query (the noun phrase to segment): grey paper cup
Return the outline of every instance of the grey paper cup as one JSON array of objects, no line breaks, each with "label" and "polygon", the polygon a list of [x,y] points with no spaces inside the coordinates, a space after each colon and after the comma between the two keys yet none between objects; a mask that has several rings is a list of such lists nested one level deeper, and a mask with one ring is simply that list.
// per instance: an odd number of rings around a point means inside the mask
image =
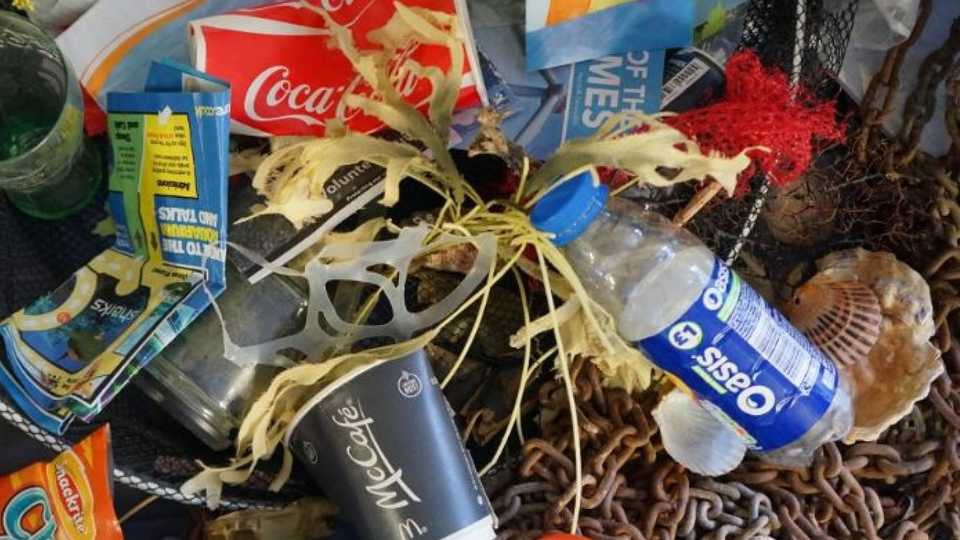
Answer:
[{"label": "grey paper cup", "polygon": [[343,516],[363,538],[371,540],[489,540],[495,538],[493,513],[471,459],[461,443],[452,414],[423,351],[419,351],[400,359],[379,362],[347,374],[312,398],[296,415],[286,435],[286,444],[304,465],[312,479],[340,508]]}]

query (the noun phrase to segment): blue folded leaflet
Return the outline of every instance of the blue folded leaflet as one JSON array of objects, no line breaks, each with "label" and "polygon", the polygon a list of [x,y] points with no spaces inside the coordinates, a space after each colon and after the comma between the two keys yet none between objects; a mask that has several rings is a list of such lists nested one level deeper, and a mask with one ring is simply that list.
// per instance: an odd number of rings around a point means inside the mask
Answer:
[{"label": "blue folded leaflet", "polygon": [[108,203],[118,230],[114,246],[96,256],[60,286],[0,323],[4,354],[0,360],[0,384],[32,421],[51,432],[62,433],[76,416],[90,421],[157,353],[202,312],[225,287],[224,261],[226,237],[230,93],[229,84],[170,61],[152,63],[145,92],[108,94],[108,126],[111,142],[111,168]]}]

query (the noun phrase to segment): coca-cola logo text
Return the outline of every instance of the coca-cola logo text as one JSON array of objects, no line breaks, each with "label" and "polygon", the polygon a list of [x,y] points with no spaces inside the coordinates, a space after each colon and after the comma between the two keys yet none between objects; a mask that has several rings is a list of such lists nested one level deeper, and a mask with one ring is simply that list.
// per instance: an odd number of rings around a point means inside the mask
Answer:
[{"label": "coca-cola logo text", "polygon": [[[356,90],[362,82],[362,77],[356,76],[346,85],[311,88],[307,83],[293,84],[290,79],[290,69],[283,65],[275,65],[265,69],[253,79],[246,93],[243,106],[248,117],[254,120],[263,121],[296,119],[309,125],[321,125],[324,119],[331,116],[331,110],[340,120],[347,121],[360,113],[355,110],[348,113],[341,97]],[[263,104],[269,109],[289,110],[296,112],[273,114],[257,112],[257,104]]]},{"label": "coca-cola logo text", "polygon": [[[343,97],[354,94],[368,94],[369,90],[361,91],[364,80],[357,74],[348,82],[334,86],[312,86],[304,82],[296,83],[291,79],[291,69],[285,65],[272,65],[260,72],[251,82],[244,96],[243,107],[245,113],[251,120],[262,122],[289,120],[297,120],[309,126],[319,126],[332,116],[347,124],[363,111],[348,106]],[[400,95],[407,98],[414,94],[423,78],[406,62],[417,47],[413,45],[399,53],[392,63],[391,81]],[[414,103],[414,107],[421,107],[429,98],[425,98],[419,103]]]},{"label": "coca-cola logo text", "polygon": [[422,501],[413,490],[404,482],[402,468],[395,468],[384,454],[373,432],[374,419],[366,417],[360,404],[341,407],[331,418],[337,426],[348,430],[350,442],[345,451],[351,462],[362,468],[367,480],[365,490],[376,498],[375,502],[379,508],[391,510],[403,508],[412,503],[418,503]]}]

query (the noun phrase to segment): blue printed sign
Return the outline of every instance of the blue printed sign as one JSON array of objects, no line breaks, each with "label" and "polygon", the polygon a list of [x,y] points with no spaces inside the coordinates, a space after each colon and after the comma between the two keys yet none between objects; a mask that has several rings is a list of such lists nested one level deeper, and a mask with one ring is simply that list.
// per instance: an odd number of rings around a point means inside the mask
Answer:
[{"label": "blue printed sign", "polygon": [[572,68],[568,88],[569,92],[562,140],[591,136],[602,123],[617,113],[623,111],[635,111],[650,114],[658,112],[660,108],[662,82],[664,70],[664,50],[654,50],[612,55],[577,63]]}]

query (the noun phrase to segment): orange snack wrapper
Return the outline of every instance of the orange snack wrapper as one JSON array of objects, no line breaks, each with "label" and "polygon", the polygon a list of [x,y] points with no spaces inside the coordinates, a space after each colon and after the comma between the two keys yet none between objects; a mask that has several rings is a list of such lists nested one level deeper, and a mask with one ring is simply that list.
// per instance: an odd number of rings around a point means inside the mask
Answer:
[{"label": "orange snack wrapper", "polygon": [[111,472],[112,462],[109,425],[104,425],[85,439],[48,462],[38,462],[0,479],[0,540],[103,540],[122,539],[123,535],[113,505]]}]

